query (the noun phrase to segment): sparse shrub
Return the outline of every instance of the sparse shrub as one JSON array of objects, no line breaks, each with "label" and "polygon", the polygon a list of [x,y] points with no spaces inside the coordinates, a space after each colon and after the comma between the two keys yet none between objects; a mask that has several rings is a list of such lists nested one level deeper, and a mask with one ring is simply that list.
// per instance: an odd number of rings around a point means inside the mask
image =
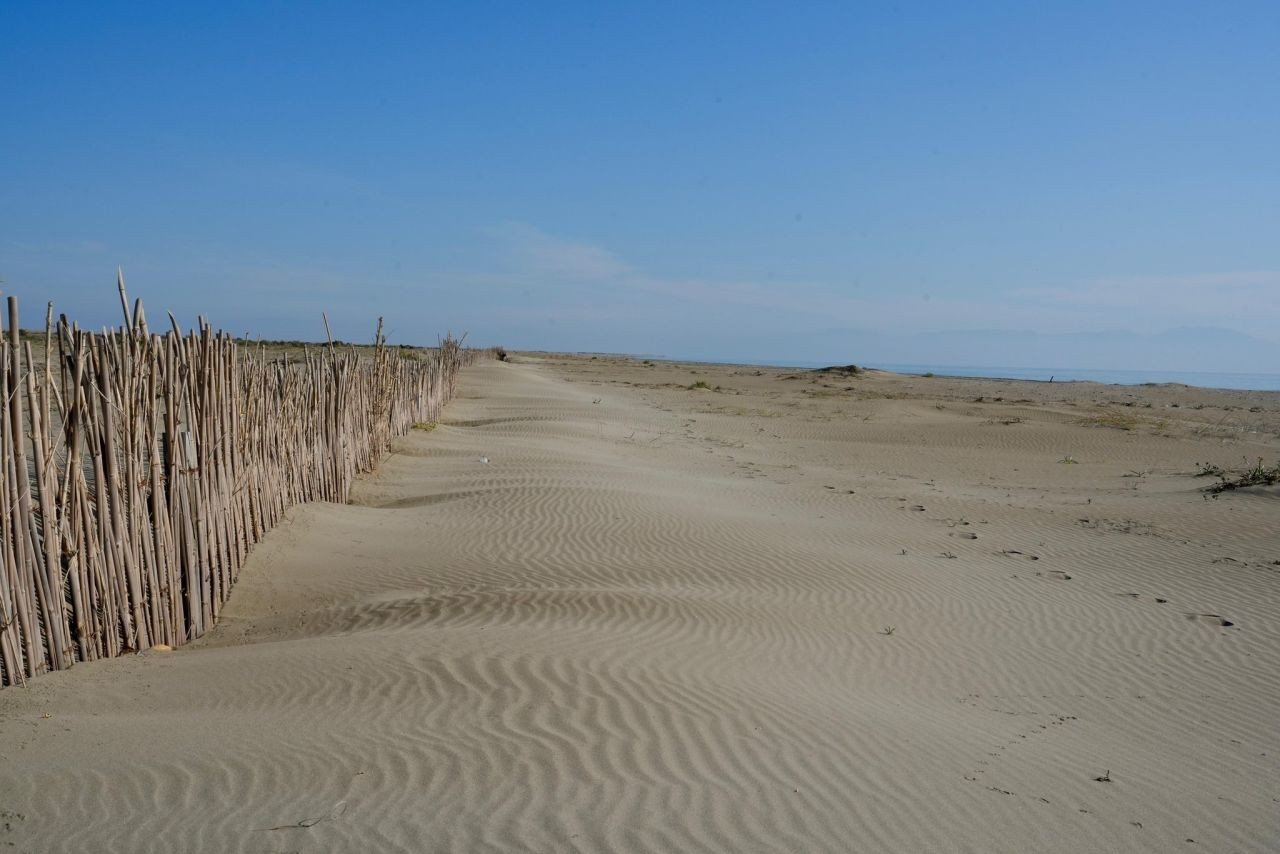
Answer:
[{"label": "sparse shrub", "polygon": [[1218,474],[1220,481],[1206,488],[1205,492],[1215,495],[1227,491],[1253,486],[1268,486],[1280,483],[1280,462],[1268,466],[1264,464],[1262,458],[1258,458],[1256,464],[1248,465],[1246,460],[1246,468],[1233,476],[1225,472]]}]

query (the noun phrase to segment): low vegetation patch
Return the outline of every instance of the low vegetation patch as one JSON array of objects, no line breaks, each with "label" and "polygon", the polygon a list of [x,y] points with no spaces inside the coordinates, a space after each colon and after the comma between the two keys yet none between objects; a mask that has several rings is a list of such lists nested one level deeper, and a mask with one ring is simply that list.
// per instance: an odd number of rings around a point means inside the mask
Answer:
[{"label": "low vegetation patch", "polygon": [[1079,422],[1087,426],[1104,427],[1126,431],[1131,431],[1141,425],[1142,421],[1139,417],[1126,413],[1107,411],[1088,418],[1083,419]]},{"label": "low vegetation patch", "polygon": [[1199,477],[1210,476],[1224,478],[1227,476],[1227,471],[1219,465],[1211,463],[1202,463],[1196,462],[1197,469],[1192,476]]},{"label": "low vegetation patch", "polygon": [[[1213,474],[1219,478],[1218,482],[1205,488],[1205,492],[1211,494],[1219,494],[1223,492],[1255,486],[1269,486],[1280,483],[1280,461],[1271,465],[1265,465],[1261,457],[1253,464],[1247,464],[1243,470],[1227,471],[1215,466],[1206,466],[1200,471]],[[1215,471],[1209,472],[1211,468]]]},{"label": "low vegetation patch", "polygon": [[865,369],[853,364],[841,366],[831,366],[815,369],[814,373],[836,374],[846,376],[854,376],[863,374]]},{"label": "low vegetation patch", "polygon": [[424,422],[418,422],[413,425],[413,429],[428,432],[432,431],[438,426],[438,422],[434,420],[430,421]]}]

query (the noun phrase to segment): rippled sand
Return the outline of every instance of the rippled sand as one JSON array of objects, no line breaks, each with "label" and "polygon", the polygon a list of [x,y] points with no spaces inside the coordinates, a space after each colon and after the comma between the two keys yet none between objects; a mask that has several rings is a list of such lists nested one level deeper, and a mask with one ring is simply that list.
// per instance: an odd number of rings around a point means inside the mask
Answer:
[{"label": "rippled sand", "polygon": [[529,356],[469,369],[440,427],[408,436],[350,504],[301,507],[254,552],[217,630],[189,648],[76,667],[0,693],[0,845],[28,851],[1065,851],[1274,851],[1280,824],[1280,493],[1265,489],[1204,499],[1194,464],[1280,456],[1280,395],[827,374],[570,357]]}]

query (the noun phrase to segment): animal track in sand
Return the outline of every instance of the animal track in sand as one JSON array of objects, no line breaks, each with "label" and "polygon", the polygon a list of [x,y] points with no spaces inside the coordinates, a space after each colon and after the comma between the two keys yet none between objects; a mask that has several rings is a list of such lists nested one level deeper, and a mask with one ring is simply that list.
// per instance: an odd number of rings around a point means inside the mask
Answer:
[{"label": "animal track in sand", "polygon": [[1071,580],[1072,576],[1065,572],[1058,570],[1052,570],[1045,572],[1035,572],[1036,576],[1049,578],[1056,580]]},{"label": "animal track in sand", "polygon": [[951,536],[971,540],[975,540],[979,537],[976,533],[968,532],[953,532],[948,535]]},{"label": "animal track in sand", "polygon": [[982,696],[974,694],[960,700],[974,707],[1011,716],[1032,718],[1030,726],[1009,732],[1008,739],[987,752],[987,759],[979,759],[972,770],[962,776],[968,782],[983,783],[987,790],[1011,796],[1034,798],[1039,802],[1050,804],[1050,799],[1034,794],[1018,793],[998,785],[991,785],[992,779],[1002,777],[1001,767],[1011,751],[1016,754],[1025,746],[1049,738],[1056,738],[1054,727],[1065,727],[1077,720],[1076,716],[1057,713],[1044,713],[1032,711],[1012,711],[973,702]]},{"label": "animal track in sand", "polygon": [[1030,561],[1037,561],[1040,559],[1038,556],[1021,552],[1017,550],[1003,550],[999,553],[1005,556]]}]

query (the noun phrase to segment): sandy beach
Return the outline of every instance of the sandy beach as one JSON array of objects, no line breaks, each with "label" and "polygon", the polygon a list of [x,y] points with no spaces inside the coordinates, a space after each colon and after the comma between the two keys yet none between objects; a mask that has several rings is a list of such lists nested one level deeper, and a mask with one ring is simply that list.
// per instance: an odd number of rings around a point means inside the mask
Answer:
[{"label": "sandy beach", "polygon": [[189,647],[85,664],[0,691],[0,845],[16,851],[974,851],[1269,851],[1280,843],[1280,487],[1205,494],[1197,470],[1280,459],[1280,393],[943,378],[670,363],[608,357],[525,354],[467,369],[440,423],[397,441],[393,455],[356,486],[352,503],[301,506],[253,552],[217,628]]}]

